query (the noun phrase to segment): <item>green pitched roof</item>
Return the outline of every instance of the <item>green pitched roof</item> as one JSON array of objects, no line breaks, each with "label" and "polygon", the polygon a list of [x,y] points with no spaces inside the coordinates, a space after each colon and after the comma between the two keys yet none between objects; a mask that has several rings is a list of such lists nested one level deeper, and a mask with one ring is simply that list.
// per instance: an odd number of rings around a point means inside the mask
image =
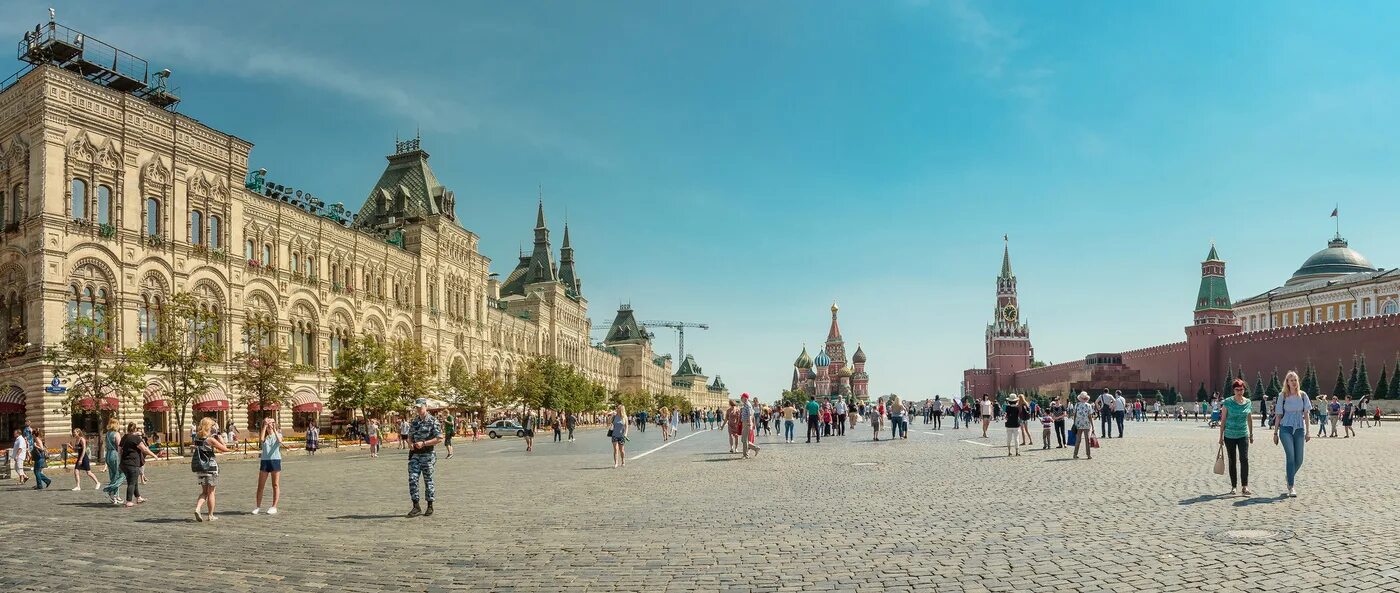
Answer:
[{"label": "green pitched roof", "polygon": [[1219,258],[1217,253],[1216,246],[1212,242],[1210,250],[1207,256],[1205,261],[1224,261]]},{"label": "green pitched roof", "polygon": [[387,223],[391,217],[397,222],[408,218],[421,217],[443,214],[455,221],[455,214],[451,212],[452,194],[440,184],[428,163],[429,156],[426,151],[415,148],[386,157],[389,164],[367,198],[356,219],[356,227],[371,229]]},{"label": "green pitched roof", "polygon": [[603,343],[610,345],[614,343],[632,340],[649,340],[650,336],[644,327],[638,323],[629,305],[621,305]]},{"label": "green pitched roof", "polygon": [[679,369],[673,374],[676,376],[692,376],[703,375],[701,368],[695,361],[692,355],[687,354],[681,364]]},{"label": "green pitched roof", "polygon": [[1009,246],[1004,246],[1003,260],[1001,269],[1000,278],[1010,278],[1013,276],[1011,266],[1009,259]]}]

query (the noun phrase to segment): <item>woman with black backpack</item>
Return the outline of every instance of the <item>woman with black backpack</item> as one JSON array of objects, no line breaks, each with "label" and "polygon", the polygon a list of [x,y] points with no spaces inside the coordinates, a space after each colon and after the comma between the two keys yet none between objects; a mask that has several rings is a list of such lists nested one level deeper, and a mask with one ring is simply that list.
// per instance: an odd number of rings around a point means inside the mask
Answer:
[{"label": "woman with black backpack", "polygon": [[216,452],[226,452],[231,451],[213,434],[217,429],[214,419],[207,417],[200,421],[195,435],[191,466],[201,487],[201,493],[197,499],[194,513],[196,521],[205,521],[201,509],[207,500],[209,521],[216,520],[215,512],[215,492],[218,476]]}]

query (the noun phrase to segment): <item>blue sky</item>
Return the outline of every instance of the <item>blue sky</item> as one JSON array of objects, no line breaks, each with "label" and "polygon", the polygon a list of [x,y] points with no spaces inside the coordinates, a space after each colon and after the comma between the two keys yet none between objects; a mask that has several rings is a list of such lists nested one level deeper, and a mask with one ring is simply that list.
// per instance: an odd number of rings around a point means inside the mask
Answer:
[{"label": "blue sky", "polygon": [[[608,321],[619,302],[630,302],[642,317],[707,322],[712,329],[687,333],[688,351],[733,389],[771,395],[786,386],[802,343],[819,348],[835,298],[850,350],[860,341],[870,356],[871,391],[919,397],[956,392],[962,369],[981,365],[1004,233],[1008,234],[1023,307],[1038,357],[1052,362],[1183,339],[1205,252],[1217,241],[1236,300],[1275,287],[1332,235],[1331,208],[1340,203],[1342,233],[1378,267],[1398,265],[1396,145],[1400,116],[1400,45],[1387,25],[1400,16],[1394,3],[1206,2],[1135,3],[1001,2],[443,2],[398,9],[382,2],[186,4],[140,2],[56,4],[61,21],[174,71],[186,114],[256,143],[252,161],[280,182],[357,206],[376,180],[395,137],[420,129],[439,178],[457,193],[459,214],[501,274],[509,272],[518,244],[529,245],[538,186],[557,240],[566,210],[595,323]],[[0,19],[14,37],[46,16],[47,3],[0,1]],[[658,328],[658,349],[674,350],[674,333]]]}]

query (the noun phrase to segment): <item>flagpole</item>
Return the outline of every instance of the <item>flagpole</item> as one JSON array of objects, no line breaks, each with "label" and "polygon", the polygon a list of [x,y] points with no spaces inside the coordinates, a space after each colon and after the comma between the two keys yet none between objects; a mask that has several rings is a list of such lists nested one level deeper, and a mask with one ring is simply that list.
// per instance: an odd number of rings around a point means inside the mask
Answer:
[{"label": "flagpole", "polygon": [[1340,233],[1339,202],[1334,208],[1334,215],[1336,230],[1336,237],[1340,238]]}]

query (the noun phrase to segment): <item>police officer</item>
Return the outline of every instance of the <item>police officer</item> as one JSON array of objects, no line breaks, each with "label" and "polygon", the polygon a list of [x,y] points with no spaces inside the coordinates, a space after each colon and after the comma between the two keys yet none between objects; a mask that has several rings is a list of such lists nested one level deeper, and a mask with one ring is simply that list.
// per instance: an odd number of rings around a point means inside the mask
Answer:
[{"label": "police officer", "polygon": [[[410,424],[408,436],[411,444],[408,459],[409,492],[413,508],[408,512],[407,517],[414,517],[419,515],[432,516],[435,493],[434,472],[436,456],[433,449],[442,439],[442,432],[437,419],[428,413],[427,400],[421,398],[415,401],[416,415]],[[419,479],[420,473],[426,486],[426,496],[427,504],[426,511],[419,509]]]}]

